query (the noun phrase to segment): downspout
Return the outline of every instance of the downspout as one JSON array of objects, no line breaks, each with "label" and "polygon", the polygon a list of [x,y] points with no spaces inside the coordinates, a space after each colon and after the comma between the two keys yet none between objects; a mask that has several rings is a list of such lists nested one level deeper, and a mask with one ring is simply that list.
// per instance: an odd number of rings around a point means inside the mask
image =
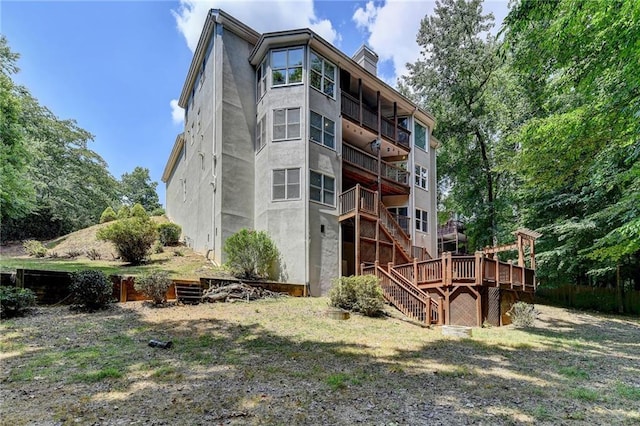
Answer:
[{"label": "downspout", "polygon": [[314,36],[311,34],[307,42],[306,49],[304,70],[306,75],[304,87],[305,94],[304,99],[305,123],[304,130],[300,132],[303,136],[303,141],[305,153],[305,178],[300,180],[305,183],[304,194],[304,203],[305,233],[306,237],[305,250],[305,296],[310,296],[310,275],[309,271],[310,265],[310,248],[311,240],[309,218],[309,184],[308,180],[310,175],[309,162],[309,155],[308,130],[310,117],[309,104],[309,80],[310,76],[309,69],[310,43]]}]

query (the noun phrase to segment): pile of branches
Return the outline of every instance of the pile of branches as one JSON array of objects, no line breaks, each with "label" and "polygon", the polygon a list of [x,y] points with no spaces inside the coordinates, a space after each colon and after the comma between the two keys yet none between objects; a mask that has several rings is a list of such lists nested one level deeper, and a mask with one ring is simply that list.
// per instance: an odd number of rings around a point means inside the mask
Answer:
[{"label": "pile of branches", "polygon": [[286,294],[271,291],[260,287],[255,287],[239,282],[241,283],[224,284],[205,290],[202,295],[202,300],[206,302],[232,302],[238,300],[248,301],[269,298],[275,298],[284,296]]}]

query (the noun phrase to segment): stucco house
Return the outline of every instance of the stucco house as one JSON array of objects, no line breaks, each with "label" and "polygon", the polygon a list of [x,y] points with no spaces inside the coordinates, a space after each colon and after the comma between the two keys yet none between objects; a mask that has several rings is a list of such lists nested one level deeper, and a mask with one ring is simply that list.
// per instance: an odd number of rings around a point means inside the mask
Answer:
[{"label": "stucco house", "polygon": [[401,264],[429,258],[437,253],[436,210],[436,142],[431,134],[435,118],[376,76],[378,56],[365,45],[351,58],[307,28],[260,34],[221,10],[211,10],[206,20],[178,103],[185,110],[184,131],[177,136],[161,180],[166,183],[166,211],[170,219],[182,226],[185,243],[219,262],[224,262],[223,244],[228,237],[242,228],[268,231],[281,253],[280,279],[290,282],[307,284],[311,295],[326,294],[334,277],[358,273],[361,263]]}]

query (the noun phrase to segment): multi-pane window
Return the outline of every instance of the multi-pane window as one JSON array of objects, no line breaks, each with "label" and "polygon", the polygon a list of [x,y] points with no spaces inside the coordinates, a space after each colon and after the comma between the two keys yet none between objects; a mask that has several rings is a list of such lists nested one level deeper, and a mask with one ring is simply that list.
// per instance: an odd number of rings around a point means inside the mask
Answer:
[{"label": "multi-pane window", "polygon": [[418,209],[416,209],[415,221],[416,225],[416,230],[419,231],[424,232],[428,232],[428,213],[429,212]]},{"label": "multi-pane window", "polygon": [[389,212],[391,213],[393,217],[396,221],[407,234],[409,234],[410,219],[408,216],[408,207],[388,207]]},{"label": "multi-pane window", "polygon": [[300,171],[299,167],[294,169],[277,169],[273,170],[272,191],[272,200],[279,200],[300,199]]},{"label": "multi-pane window", "polygon": [[333,149],[335,148],[335,122],[312,111],[311,110],[310,119],[310,139],[315,142],[326,146]]},{"label": "multi-pane window", "polygon": [[256,132],[256,152],[261,150],[266,144],[266,115],[264,115],[257,125]]},{"label": "multi-pane window", "polygon": [[325,204],[333,206],[335,205],[335,179],[331,177],[312,171],[310,173],[310,199]]},{"label": "multi-pane window", "polygon": [[266,90],[267,67],[266,64],[267,63],[266,58],[260,65],[257,70],[257,100],[261,99],[261,97],[265,94]]},{"label": "multi-pane window", "polygon": [[428,189],[428,170],[425,168],[419,165],[415,165],[415,185],[426,190]]},{"label": "multi-pane window", "polygon": [[300,138],[300,108],[290,108],[288,109],[275,109],[273,115],[273,139],[274,141]]},{"label": "multi-pane window", "polygon": [[336,67],[321,57],[312,52],[311,54],[310,73],[310,85],[328,96],[334,97],[335,93]]},{"label": "multi-pane window", "polygon": [[419,148],[423,150],[427,151],[427,128],[416,122],[415,121],[414,130],[414,145]]},{"label": "multi-pane window", "polygon": [[272,51],[271,56],[272,80],[272,86],[277,86],[293,84],[302,82],[303,62],[303,48],[301,47],[295,48],[276,50]]}]

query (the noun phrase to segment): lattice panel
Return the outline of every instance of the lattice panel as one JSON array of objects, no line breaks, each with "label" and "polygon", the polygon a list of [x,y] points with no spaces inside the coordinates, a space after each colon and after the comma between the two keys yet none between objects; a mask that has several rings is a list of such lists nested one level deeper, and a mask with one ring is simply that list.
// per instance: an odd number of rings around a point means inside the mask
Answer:
[{"label": "lattice panel", "polygon": [[[392,241],[383,230],[381,229],[379,233],[379,237],[381,241],[392,242]],[[380,227],[382,228],[382,226]]]},{"label": "lattice panel", "polygon": [[388,245],[380,244],[380,263],[381,265],[385,265],[388,263],[393,261],[393,247]]},{"label": "lattice panel", "polygon": [[360,262],[374,263],[376,259],[376,244],[372,242],[361,240],[360,247]]},{"label": "lattice panel", "polygon": [[451,325],[472,326],[477,326],[477,320],[476,303],[474,295],[462,288],[450,301]]},{"label": "lattice panel", "polygon": [[500,312],[502,321],[502,325],[507,325],[511,324],[511,316],[506,314],[511,308],[513,304],[517,301],[517,296],[516,292],[512,291],[502,291],[500,299]]},{"label": "lattice panel", "polygon": [[493,326],[500,326],[500,289],[491,287],[488,288],[486,288],[486,292],[484,296],[483,305],[484,307],[483,318],[485,321]]},{"label": "lattice panel", "polygon": [[376,224],[377,223],[364,220],[360,220],[360,236],[368,238],[375,239],[376,233]]}]

